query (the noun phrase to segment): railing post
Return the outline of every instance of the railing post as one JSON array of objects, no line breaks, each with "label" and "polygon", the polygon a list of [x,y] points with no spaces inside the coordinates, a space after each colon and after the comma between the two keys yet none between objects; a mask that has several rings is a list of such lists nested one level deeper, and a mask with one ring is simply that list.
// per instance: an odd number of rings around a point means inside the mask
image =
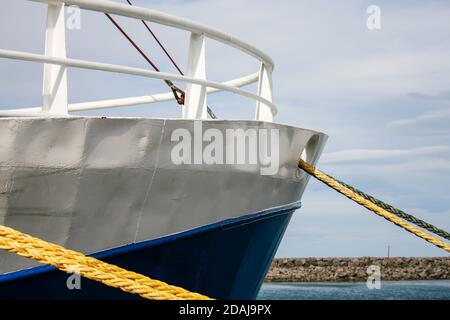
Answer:
[{"label": "railing post", "polygon": [[[42,110],[51,114],[58,115],[68,115],[67,76],[66,67],[48,64],[44,64],[43,87],[43,105]],[[64,4],[48,4],[46,33],[45,46],[45,55],[51,57],[66,58],[65,25]]]},{"label": "railing post", "polygon": [[[185,103],[183,109],[183,119],[208,119],[207,106],[207,88],[203,86],[194,84],[188,84],[186,94]],[[186,76],[201,79],[206,79],[205,45],[205,38],[203,34],[199,34],[191,33],[188,66]]]},{"label": "railing post", "polygon": [[[272,84],[272,70],[267,68],[263,62],[261,65],[258,86],[258,95],[266,99],[271,102],[273,101]],[[255,115],[256,120],[260,121],[273,122],[273,114],[270,107],[258,101],[256,105],[256,117]]]}]

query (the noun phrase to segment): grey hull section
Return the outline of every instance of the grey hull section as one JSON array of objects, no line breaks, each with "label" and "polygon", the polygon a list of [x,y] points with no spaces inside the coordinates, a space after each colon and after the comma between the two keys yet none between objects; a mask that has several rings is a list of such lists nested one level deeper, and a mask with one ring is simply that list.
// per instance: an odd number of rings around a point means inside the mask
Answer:
[{"label": "grey hull section", "polygon": [[[297,168],[296,163],[301,153],[306,149],[306,160],[313,164],[317,161],[326,140],[326,136],[314,131],[276,124],[253,121],[201,121],[154,119],[73,117],[69,118],[0,118],[0,223],[41,238],[89,254],[107,249],[178,233],[205,225],[298,201],[306,186],[309,177]],[[213,164],[174,164],[172,152],[177,142],[172,140],[175,129],[184,129],[193,134],[200,122],[203,132],[214,128],[226,135],[228,129],[276,129],[279,133],[279,171],[274,175],[261,175],[261,165]],[[32,261],[0,251],[0,274],[37,265]]]}]

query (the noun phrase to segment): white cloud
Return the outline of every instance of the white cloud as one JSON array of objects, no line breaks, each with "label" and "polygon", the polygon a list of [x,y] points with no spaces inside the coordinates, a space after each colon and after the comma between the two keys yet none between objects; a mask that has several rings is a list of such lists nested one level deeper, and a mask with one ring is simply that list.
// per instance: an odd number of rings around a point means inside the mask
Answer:
[{"label": "white cloud", "polygon": [[344,163],[359,164],[362,162],[367,163],[377,161],[403,162],[418,157],[450,157],[450,146],[431,146],[429,147],[422,147],[410,149],[393,149],[389,150],[385,149],[360,149],[344,150],[330,153],[326,153],[322,156],[321,163],[324,164],[333,164]]},{"label": "white cloud", "polygon": [[446,91],[436,94],[427,94],[416,92],[412,92],[407,95],[414,98],[417,98],[423,100],[432,100],[443,101],[450,100],[450,91]]},{"label": "white cloud", "polygon": [[445,127],[450,130],[450,109],[442,109],[444,110],[439,110],[425,113],[415,117],[407,119],[403,119],[392,122],[388,125],[392,128],[399,128],[401,129],[407,127],[413,128],[417,128],[423,126],[432,126],[437,124],[441,124],[446,125]]}]

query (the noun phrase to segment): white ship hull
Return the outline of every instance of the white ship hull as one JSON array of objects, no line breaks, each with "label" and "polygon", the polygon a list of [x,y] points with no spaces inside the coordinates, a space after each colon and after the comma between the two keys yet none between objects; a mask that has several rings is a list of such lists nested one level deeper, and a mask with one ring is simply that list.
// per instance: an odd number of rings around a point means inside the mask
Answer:
[{"label": "white ship hull", "polygon": [[[0,133],[2,140],[0,151],[0,215],[2,224],[81,252],[91,254],[108,249],[159,238],[249,214],[299,201],[309,177],[297,168],[297,160],[309,141],[308,161],[315,163],[326,139],[324,135],[313,131],[275,124],[252,121],[198,121],[206,131],[210,126],[221,130],[240,128],[279,128],[280,138],[280,167],[277,174],[268,176],[261,175],[261,165],[175,165],[171,158],[171,152],[175,144],[171,139],[171,133],[178,128],[184,128],[193,133],[195,121],[186,120],[73,118],[0,118]],[[4,273],[35,266],[34,262],[10,253],[0,252],[0,272]]]}]

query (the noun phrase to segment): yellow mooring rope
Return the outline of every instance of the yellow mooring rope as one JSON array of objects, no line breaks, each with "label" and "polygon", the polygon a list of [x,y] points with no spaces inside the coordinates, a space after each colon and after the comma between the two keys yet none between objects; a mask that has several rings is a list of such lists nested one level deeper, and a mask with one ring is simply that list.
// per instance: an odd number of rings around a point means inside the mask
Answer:
[{"label": "yellow mooring rope", "polygon": [[160,281],[154,280],[146,276],[126,270],[117,266],[103,262],[99,260],[85,255],[25,234],[10,228],[4,226],[0,226],[0,249],[15,253],[24,257],[33,259],[39,262],[53,266],[65,272],[77,272],[82,276],[122,290],[126,292],[137,294],[144,298],[154,300],[213,300],[206,296],[183,289]]},{"label": "yellow mooring rope", "polygon": [[436,246],[443,249],[448,252],[450,252],[450,245],[439,239],[421,230],[399,218],[395,215],[378,206],[378,205],[356,193],[335,179],[319,170],[302,160],[299,160],[298,166],[317,179],[345,196],[380,216],[393,223]]}]

